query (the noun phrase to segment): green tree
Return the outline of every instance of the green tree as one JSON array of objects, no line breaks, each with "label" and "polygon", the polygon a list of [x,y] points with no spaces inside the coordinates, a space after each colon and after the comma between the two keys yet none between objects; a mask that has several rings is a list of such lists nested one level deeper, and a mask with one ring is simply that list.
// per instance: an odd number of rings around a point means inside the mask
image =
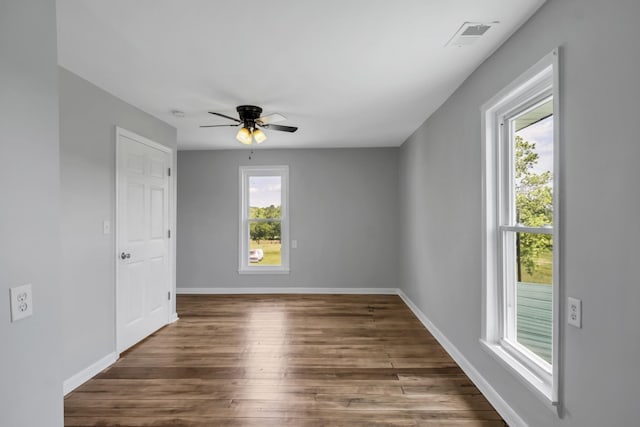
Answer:
[{"label": "green tree", "polygon": [[278,221],[272,223],[272,229],[271,240],[281,240],[281,223],[282,222]]},{"label": "green tree", "polygon": [[264,208],[262,208],[263,212],[264,218],[280,218],[281,212],[281,210],[280,206],[269,205],[271,206]]},{"label": "green tree", "polygon": [[262,208],[263,207],[249,207],[249,218],[254,219],[279,219],[281,216],[281,207],[279,206],[270,205],[270,206]]},{"label": "green tree", "polygon": [[[538,163],[539,154],[535,152],[536,144],[525,140],[519,136],[515,137],[515,181],[517,222],[526,226],[539,227],[552,224],[553,216],[553,210],[552,175],[550,171],[535,173],[532,168]],[[537,262],[542,254],[552,249],[552,242],[551,235],[541,234],[519,233],[517,242],[518,252],[518,280],[521,280],[521,270],[523,266],[529,275],[533,274],[537,266]]]},{"label": "green tree", "polygon": [[263,208],[259,207],[250,207],[249,218],[254,219],[275,219],[275,221],[263,222],[252,222],[250,225],[250,239],[259,242],[262,240],[280,240],[281,232],[281,223],[279,220],[281,217],[281,207],[278,206],[271,205]]},{"label": "green tree", "polygon": [[267,231],[265,225],[269,225],[261,222],[251,222],[250,225],[250,239],[259,242],[267,238]]}]

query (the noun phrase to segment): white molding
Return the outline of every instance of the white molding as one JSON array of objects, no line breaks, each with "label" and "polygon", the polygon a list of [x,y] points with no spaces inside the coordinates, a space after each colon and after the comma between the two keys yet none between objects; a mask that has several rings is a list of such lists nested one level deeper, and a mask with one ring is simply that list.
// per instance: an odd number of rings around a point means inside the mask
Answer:
[{"label": "white molding", "polygon": [[383,295],[399,295],[400,290],[396,288],[343,288],[303,287],[204,287],[200,288],[176,288],[177,294],[188,295],[194,295],[198,294],[203,295],[232,294],[345,294],[364,295],[368,294]]},{"label": "white molding", "polygon": [[549,399],[550,392],[550,387],[541,376],[536,375],[536,373],[523,363],[503,346],[490,343],[481,339],[479,341],[483,348],[508,371],[512,372],[517,379],[528,389],[547,407],[553,412],[558,412],[559,409],[557,405]]},{"label": "white molding", "polygon": [[402,290],[398,289],[397,294],[401,298],[414,314],[454,360],[488,400],[507,423],[510,427],[527,427],[526,423],[517,413],[500,395],[480,373],[446,337],[412,301]]},{"label": "white molding", "polygon": [[[559,48],[557,47],[509,84],[481,107],[482,121],[482,246],[481,250],[482,264],[482,318],[481,341],[485,350],[494,357],[502,358],[501,362],[520,380],[530,381],[530,388],[541,394],[548,407],[558,413],[561,404],[559,393],[561,378],[560,354],[562,307],[561,257],[560,221],[561,203],[560,138]],[[553,97],[554,134],[553,177],[553,230],[515,226],[504,226],[500,217],[504,216],[513,223],[512,219],[503,208],[512,197],[501,190],[501,182],[513,179],[502,165],[504,149],[501,145],[508,133],[507,119],[526,106],[531,106],[549,96]],[[510,323],[505,320],[504,308],[514,296],[506,291],[512,289],[514,275],[505,269],[503,261],[504,257],[502,240],[504,231],[520,231],[551,234],[553,238],[553,322],[551,371],[546,372],[536,358],[513,346],[509,346],[504,338],[512,336],[515,320],[510,316]],[[540,386],[539,379],[543,379],[545,384]],[[509,286],[506,277],[512,282]]]},{"label": "white molding", "polygon": [[65,396],[90,379],[117,361],[119,356],[116,352],[112,352],[69,378],[63,382],[63,392]]},{"label": "white molding", "polygon": [[[239,181],[240,187],[239,196],[239,217],[238,274],[290,274],[290,244],[289,229],[290,225],[289,214],[289,165],[239,165]],[[267,266],[251,265],[249,258],[249,201],[250,196],[249,181],[250,176],[279,176],[281,180],[281,215],[280,219],[281,227],[281,266]]]},{"label": "white molding", "polygon": [[165,153],[173,155],[173,150],[172,148],[154,141],[150,139],[120,127],[116,125],[116,137],[122,136],[136,141],[158,150],[165,152]]},{"label": "white molding", "polygon": [[170,324],[175,322],[180,319],[179,318],[177,312],[175,312],[170,315],[170,316],[168,324]]}]

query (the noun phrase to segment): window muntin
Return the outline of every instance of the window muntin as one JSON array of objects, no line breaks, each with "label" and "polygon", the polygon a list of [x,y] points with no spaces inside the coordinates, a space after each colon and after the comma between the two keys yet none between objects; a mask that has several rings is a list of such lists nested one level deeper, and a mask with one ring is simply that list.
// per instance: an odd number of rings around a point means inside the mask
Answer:
[{"label": "window muntin", "polygon": [[284,166],[254,167],[245,166],[240,168],[241,191],[240,248],[240,273],[287,273],[289,269],[287,236],[288,232],[288,167]]},{"label": "window muntin", "polygon": [[484,226],[482,251],[483,263],[483,316],[481,344],[520,380],[553,408],[558,406],[559,349],[558,340],[560,327],[559,214],[558,104],[558,50],[554,50],[504,89],[482,107],[483,121],[483,222]]}]

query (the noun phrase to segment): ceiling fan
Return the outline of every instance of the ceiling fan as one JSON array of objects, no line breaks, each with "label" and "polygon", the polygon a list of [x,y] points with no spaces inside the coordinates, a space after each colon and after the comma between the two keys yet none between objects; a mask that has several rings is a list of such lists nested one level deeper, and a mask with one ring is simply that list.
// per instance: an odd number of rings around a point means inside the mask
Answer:
[{"label": "ceiling fan", "polygon": [[241,105],[236,108],[239,115],[239,119],[215,112],[209,112],[209,114],[216,115],[231,120],[236,123],[229,124],[213,125],[204,125],[199,127],[219,127],[234,126],[232,127],[243,126],[238,132],[236,138],[239,142],[249,145],[255,140],[256,144],[260,144],[266,140],[266,135],[260,128],[268,129],[287,132],[294,132],[299,128],[290,126],[277,125],[273,124],[287,119],[280,114],[276,113],[264,116],[261,116],[263,110],[261,107],[250,105]]}]

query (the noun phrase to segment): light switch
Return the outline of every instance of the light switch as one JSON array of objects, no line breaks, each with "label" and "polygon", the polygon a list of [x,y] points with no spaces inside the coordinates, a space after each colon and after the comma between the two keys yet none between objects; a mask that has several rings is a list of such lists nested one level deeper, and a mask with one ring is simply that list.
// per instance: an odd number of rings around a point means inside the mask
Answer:
[{"label": "light switch", "polygon": [[111,233],[111,225],[109,220],[104,220],[103,223],[103,234],[107,235]]},{"label": "light switch", "polygon": [[292,239],[291,244],[292,249],[296,249],[297,247],[297,240],[293,240]]}]

